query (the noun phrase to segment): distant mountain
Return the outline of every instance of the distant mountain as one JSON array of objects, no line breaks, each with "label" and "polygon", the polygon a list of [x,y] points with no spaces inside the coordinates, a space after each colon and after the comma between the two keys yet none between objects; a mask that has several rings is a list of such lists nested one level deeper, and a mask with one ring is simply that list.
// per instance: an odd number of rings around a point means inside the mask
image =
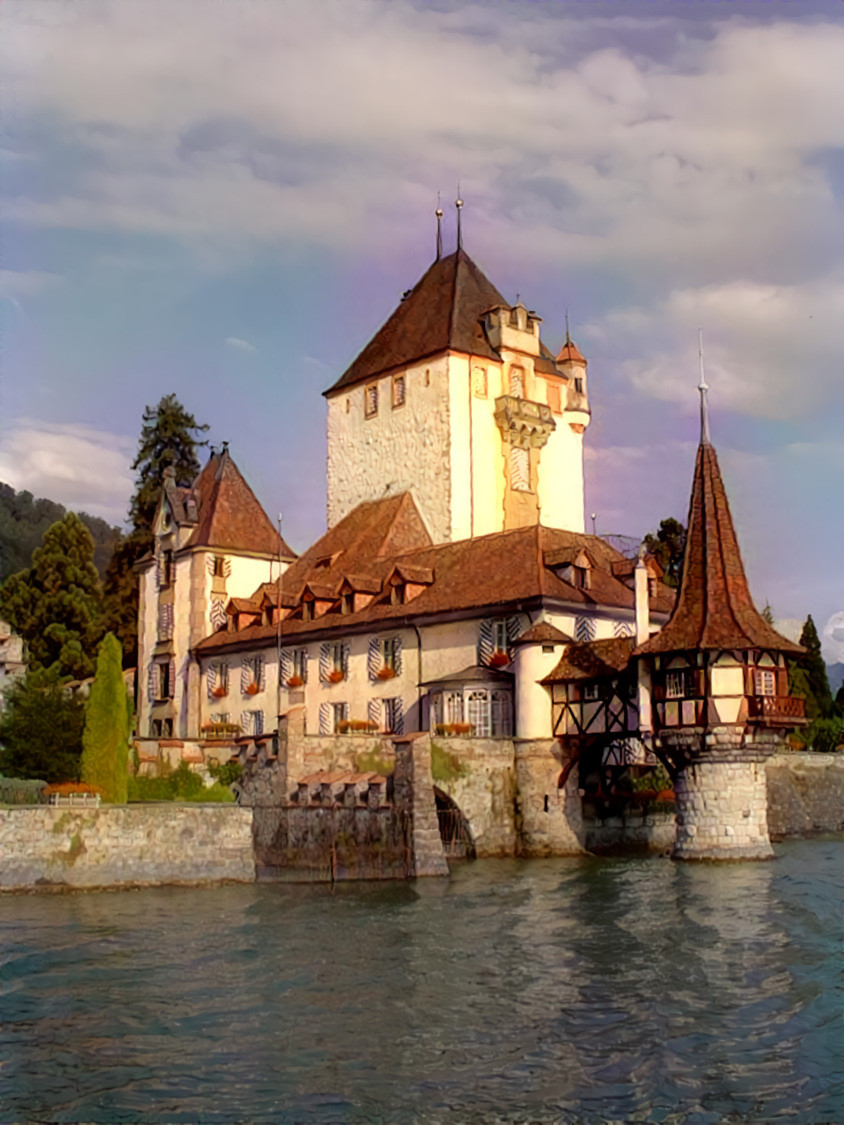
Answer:
[{"label": "distant mountain", "polygon": [[[33,551],[41,545],[43,534],[49,527],[67,514],[67,510],[63,505],[45,498],[36,498],[28,491],[17,491],[7,484],[0,483],[0,584],[11,574],[29,566]],[[120,534],[120,530],[98,517],[79,512],[79,516],[91,532],[95,545],[94,561],[102,577]]]},{"label": "distant mountain", "polygon": [[840,662],[833,664],[827,664],[826,668],[831,691],[834,697],[837,692],[844,682],[844,662]]}]

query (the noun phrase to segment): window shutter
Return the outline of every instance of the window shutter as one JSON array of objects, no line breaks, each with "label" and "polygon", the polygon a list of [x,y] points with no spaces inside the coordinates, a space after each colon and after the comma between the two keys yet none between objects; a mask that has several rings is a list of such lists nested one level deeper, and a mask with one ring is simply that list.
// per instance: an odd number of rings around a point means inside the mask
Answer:
[{"label": "window shutter", "polygon": [[522,614],[516,614],[508,617],[506,622],[508,642],[511,647],[513,642],[520,636],[528,624],[528,619]]},{"label": "window shutter", "polygon": [[394,710],[394,733],[401,736],[404,732],[404,723],[403,702],[401,697],[395,697],[393,702]]},{"label": "window shutter", "polygon": [[394,670],[397,677],[402,675],[402,643],[401,636],[399,635],[394,638]]},{"label": "window shutter", "polygon": [[250,721],[251,717],[249,711],[244,710],[240,712],[239,722],[241,733],[245,735],[252,733],[250,728],[251,724]]},{"label": "window shutter", "polygon": [[381,666],[382,660],[382,653],[380,637],[374,636],[369,639],[367,667],[368,667],[368,675],[370,682],[374,683],[378,682],[378,672]]},{"label": "window shutter", "polygon": [[319,708],[319,731],[320,735],[327,735],[332,733],[331,718],[331,704],[327,702],[321,702]]},{"label": "window shutter", "polygon": [[291,650],[282,647],[281,654],[281,658],[280,673],[282,681],[285,684],[292,674],[292,655]]},{"label": "window shutter", "polygon": [[481,665],[488,665],[493,652],[493,623],[491,619],[485,619],[480,622],[480,627],[478,647],[478,663]]},{"label": "window shutter", "polygon": [[514,445],[510,451],[510,486],[512,490],[521,491],[530,491],[530,462],[528,450]]},{"label": "window shutter", "polygon": [[777,695],[781,697],[785,697],[789,695],[788,688],[788,672],[784,669],[777,669],[776,675]]},{"label": "window shutter", "polygon": [[576,619],[575,628],[575,633],[577,641],[582,642],[588,642],[593,640],[596,632],[596,628],[594,620],[590,618],[581,616]]},{"label": "window shutter", "polygon": [[319,664],[319,677],[322,683],[328,683],[331,669],[331,651],[329,642],[323,642],[320,647]]},{"label": "window shutter", "polygon": [[367,710],[367,716],[369,721],[375,725],[376,729],[382,729],[382,721],[383,705],[381,699],[373,698],[368,701]]},{"label": "window shutter", "polygon": [[207,692],[209,699],[214,698],[213,693],[216,686],[218,671],[218,667],[216,663],[211,663],[207,669]]},{"label": "window shutter", "polygon": [[149,666],[148,675],[148,698],[151,703],[157,699],[157,681],[158,677],[156,664],[152,661]]},{"label": "window shutter", "polygon": [[175,659],[171,658],[169,662],[169,690],[168,694],[170,699],[174,699],[175,693],[176,665]]},{"label": "window shutter", "polygon": [[745,695],[750,696],[756,695],[755,672],[755,668],[751,666],[747,666],[745,669]]},{"label": "window shutter", "polygon": [[241,692],[246,693],[248,686],[253,681],[253,669],[251,661],[249,657],[245,656],[241,658]]},{"label": "window shutter", "polygon": [[210,620],[212,627],[215,631],[222,629],[226,624],[227,620],[225,606],[225,599],[218,597],[212,597],[210,605]]}]

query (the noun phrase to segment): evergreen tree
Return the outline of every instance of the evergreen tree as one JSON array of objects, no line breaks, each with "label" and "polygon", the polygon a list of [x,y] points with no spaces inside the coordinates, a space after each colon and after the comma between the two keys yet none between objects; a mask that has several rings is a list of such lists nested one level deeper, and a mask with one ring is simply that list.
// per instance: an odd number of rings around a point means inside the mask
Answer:
[{"label": "evergreen tree", "polygon": [[57,676],[42,672],[30,672],[5,690],[3,713],[0,717],[0,771],[4,776],[37,779],[50,783],[79,780],[84,720],[84,708],[81,701],[59,686]]},{"label": "evergreen tree", "polygon": [[657,534],[649,533],[644,537],[643,543],[649,553],[657,560],[664,572],[664,581],[668,586],[679,587],[687,534],[685,526],[673,517],[661,520]]},{"label": "evergreen tree", "polygon": [[775,624],[772,608],[769,602],[766,602],[765,606],[760,615],[765,622],[773,628]]},{"label": "evergreen tree", "polygon": [[[821,651],[821,643],[811,615],[809,615],[804,625],[800,638],[800,643],[807,651],[802,661],[808,683],[807,716],[812,719],[816,717],[827,718],[833,714],[834,706],[825,665]],[[812,714],[810,714],[810,700],[812,705]]]},{"label": "evergreen tree", "polygon": [[106,605],[106,625],[121,641],[126,667],[137,663],[138,578],[132,567],[153,548],[153,522],[161,495],[164,468],[173,465],[178,485],[190,485],[200,470],[196,450],[207,444],[198,437],[210,427],[197,423],[193,415],[187,412],[174,394],[162,397],[157,406],[145,408],[138,451],[132,466],[136,473],[136,485],[130,508],[132,529],[117,545],[106,570],[105,583]]},{"label": "evergreen tree", "polygon": [[103,800],[112,803],[126,803],[128,795],[128,765],[131,707],[122,672],[122,648],[116,637],[109,632],[99,646],[96,675],[86,707],[81,766],[81,781],[103,790]]},{"label": "evergreen tree", "polygon": [[27,642],[33,670],[48,669],[56,675],[81,679],[91,675],[94,667],[92,655],[102,634],[102,588],[94,562],[94,544],[90,533],[77,515],[69,513],[45,532],[42,545],[33,554],[31,567],[12,575],[0,589],[0,614]]}]

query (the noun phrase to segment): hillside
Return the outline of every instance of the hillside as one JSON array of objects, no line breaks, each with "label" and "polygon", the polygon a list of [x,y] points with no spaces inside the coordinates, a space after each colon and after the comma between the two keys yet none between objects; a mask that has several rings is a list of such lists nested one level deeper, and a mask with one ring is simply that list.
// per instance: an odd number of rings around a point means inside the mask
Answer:
[{"label": "hillside", "polygon": [[[28,490],[18,492],[5,483],[0,483],[0,584],[10,575],[30,565],[32,553],[41,544],[43,533],[54,523],[63,518],[68,510],[62,505],[45,498],[34,498]],[[95,545],[95,564],[102,577],[120,534],[119,529],[111,526],[103,519],[80,512],[79,516],[91,532]]]}]

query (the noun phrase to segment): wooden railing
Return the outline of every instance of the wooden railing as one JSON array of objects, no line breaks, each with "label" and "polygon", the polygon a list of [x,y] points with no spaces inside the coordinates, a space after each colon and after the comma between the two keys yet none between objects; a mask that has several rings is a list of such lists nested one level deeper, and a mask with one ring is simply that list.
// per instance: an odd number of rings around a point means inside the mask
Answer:
[{"label": "wooden railing", "polygon": [[757,696],[748,698],[748,718],[752,721],[778,723],[789,725],[795,725],[805,722],[805,700],[799,697],[783,696]]}]

